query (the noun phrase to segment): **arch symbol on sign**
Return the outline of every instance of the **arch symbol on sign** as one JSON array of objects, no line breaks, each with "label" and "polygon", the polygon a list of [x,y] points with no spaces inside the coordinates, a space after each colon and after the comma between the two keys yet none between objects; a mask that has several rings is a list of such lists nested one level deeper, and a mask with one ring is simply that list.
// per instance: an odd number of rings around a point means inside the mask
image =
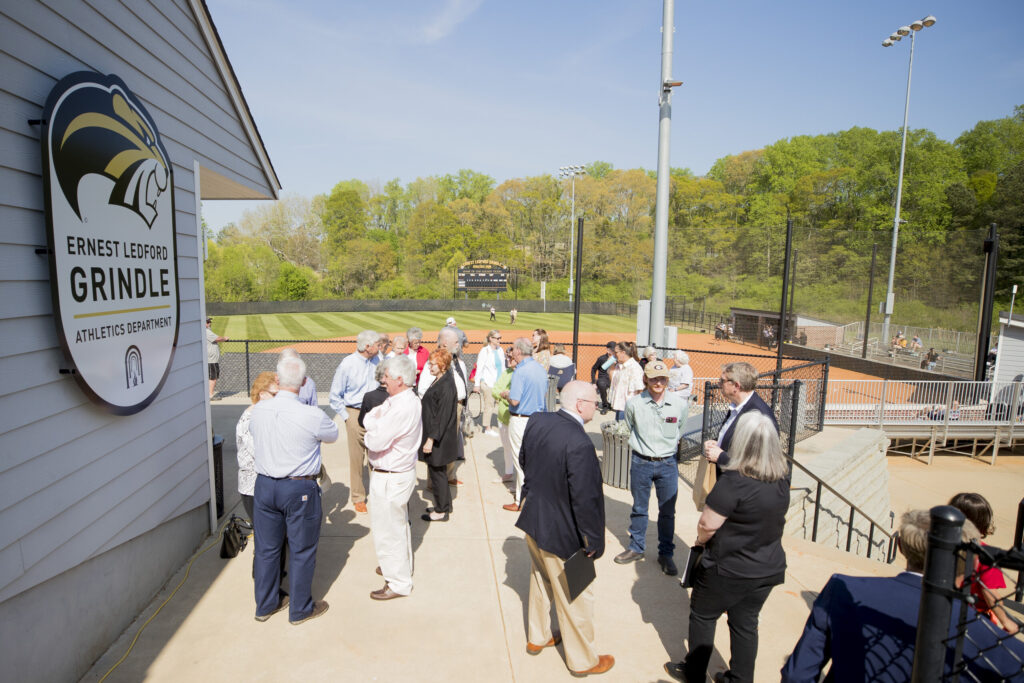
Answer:
[{"label": "arch symbol on sign", "polygon": [[128,348],[125,358],[126,387],[129,388],[144,383],[143,375],[142,358],[141,352],[137,346],[133,345]]}]

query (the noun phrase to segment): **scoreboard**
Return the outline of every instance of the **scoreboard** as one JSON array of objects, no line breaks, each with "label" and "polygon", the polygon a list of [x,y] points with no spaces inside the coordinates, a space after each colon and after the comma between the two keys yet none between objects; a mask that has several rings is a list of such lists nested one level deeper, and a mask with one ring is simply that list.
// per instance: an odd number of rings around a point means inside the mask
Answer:
[{"label": "scoreboard", "polygon": [[509,268],[495,261],[483,260],[467,261],[457,268],[456,285],[457,291],[495,291],[502,292],[507,290]]}]

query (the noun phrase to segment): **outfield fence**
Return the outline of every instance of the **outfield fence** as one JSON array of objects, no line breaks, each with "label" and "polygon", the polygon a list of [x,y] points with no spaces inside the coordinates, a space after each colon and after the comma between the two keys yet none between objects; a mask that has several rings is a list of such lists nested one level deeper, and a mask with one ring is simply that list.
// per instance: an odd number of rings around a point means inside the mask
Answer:
[{"label": "outfield fence", "polygon": [[[301,313],[352,312],[462,311],[487,312],[492,304],[499,315],[507,316],[510,309],[514,307],[520,312],[541,313],[574,313],[574,303],[565,301],[518,300],[508,293],[503,298],[473,299],[401,299],[379,300],[326,300],[235,302],[206,302],[207,314],[213,316]],[[581,314],[613,315],[631,317],[636,315],[637,308],[635,304],[584,301],[580,303]]]},{"label": "outfield fence", "polygon": [[[274,371],[279,353],[286,348],[293,348],[301,354],[307,366],[307,374],[315,383],[318,391],[322,394],[329,392],[334,373],[342,358],[356,350],[355,338],[335,340],[233,340],[221,343],[220,378],[216,388],[219,395],[247,393],[257,375],[264,371]],[[736,361],[748,361],[761,374],[774,372],[777,360],[774,355],[736,353],[689,349],[679,349],[687,353],[696,380],[690,392],[702,400],[705,377],[716,383],[722,365]],[[578,344],[577,349],[577,361],[575,365],[575,378],[587,381],[595,381],[602,356],[608,352],[606,346],[601,344]],[[475,366],[477,353],[486,342],[485,333],[468,335],[469,343],[463,359],[470,370]],[[808,363],[807,359],[786,356],[783,363],[787,368]],[[429,349],[435,348],[437,340],[423,340],[423,344]],[[658,354],[664,356],[677,350],[661,347]],[[572,345],[566,344],[566,353],[571,359]],[[617,335],[609,333],[609,339],[614,340]]]}]

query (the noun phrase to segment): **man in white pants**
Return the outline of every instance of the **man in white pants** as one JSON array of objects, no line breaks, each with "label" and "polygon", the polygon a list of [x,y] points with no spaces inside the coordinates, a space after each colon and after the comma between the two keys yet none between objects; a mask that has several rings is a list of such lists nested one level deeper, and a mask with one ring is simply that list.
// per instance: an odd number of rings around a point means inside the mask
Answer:
[{"label": "man in white pants", "polygon": [[397,355],[384,361],[383,382],[390,397],[382,404],[373,409],[364,417],[365,438],[370,468],[370,526],[379,565],[376,572],[385,578],[384,587],[369,594],[373,600],[388,600],[409,595],[412,589],[412,574],[413,558],[407,505],[416,485],[416,463],[422,436],[421,401],[412,389],[416,378],[416,364],[409,356]]}]

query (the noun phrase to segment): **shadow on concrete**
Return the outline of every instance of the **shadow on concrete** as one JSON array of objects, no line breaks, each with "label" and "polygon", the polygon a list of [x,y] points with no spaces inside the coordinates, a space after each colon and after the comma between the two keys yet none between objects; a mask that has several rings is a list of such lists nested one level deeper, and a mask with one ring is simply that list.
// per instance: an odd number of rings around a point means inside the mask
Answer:
[{"label": "shadow on concrete", "polygon": [[[522,606],[521,613],[524,633],[528,633],[528,626],[527,622],[530,584],[532,565],[524,538],[516,536],[508,536],[502,544],[502,552],[506,560],[504,584],[513,589],[519,598]],[[556,624],[553,604],[549,615],[552,624]]]}]

